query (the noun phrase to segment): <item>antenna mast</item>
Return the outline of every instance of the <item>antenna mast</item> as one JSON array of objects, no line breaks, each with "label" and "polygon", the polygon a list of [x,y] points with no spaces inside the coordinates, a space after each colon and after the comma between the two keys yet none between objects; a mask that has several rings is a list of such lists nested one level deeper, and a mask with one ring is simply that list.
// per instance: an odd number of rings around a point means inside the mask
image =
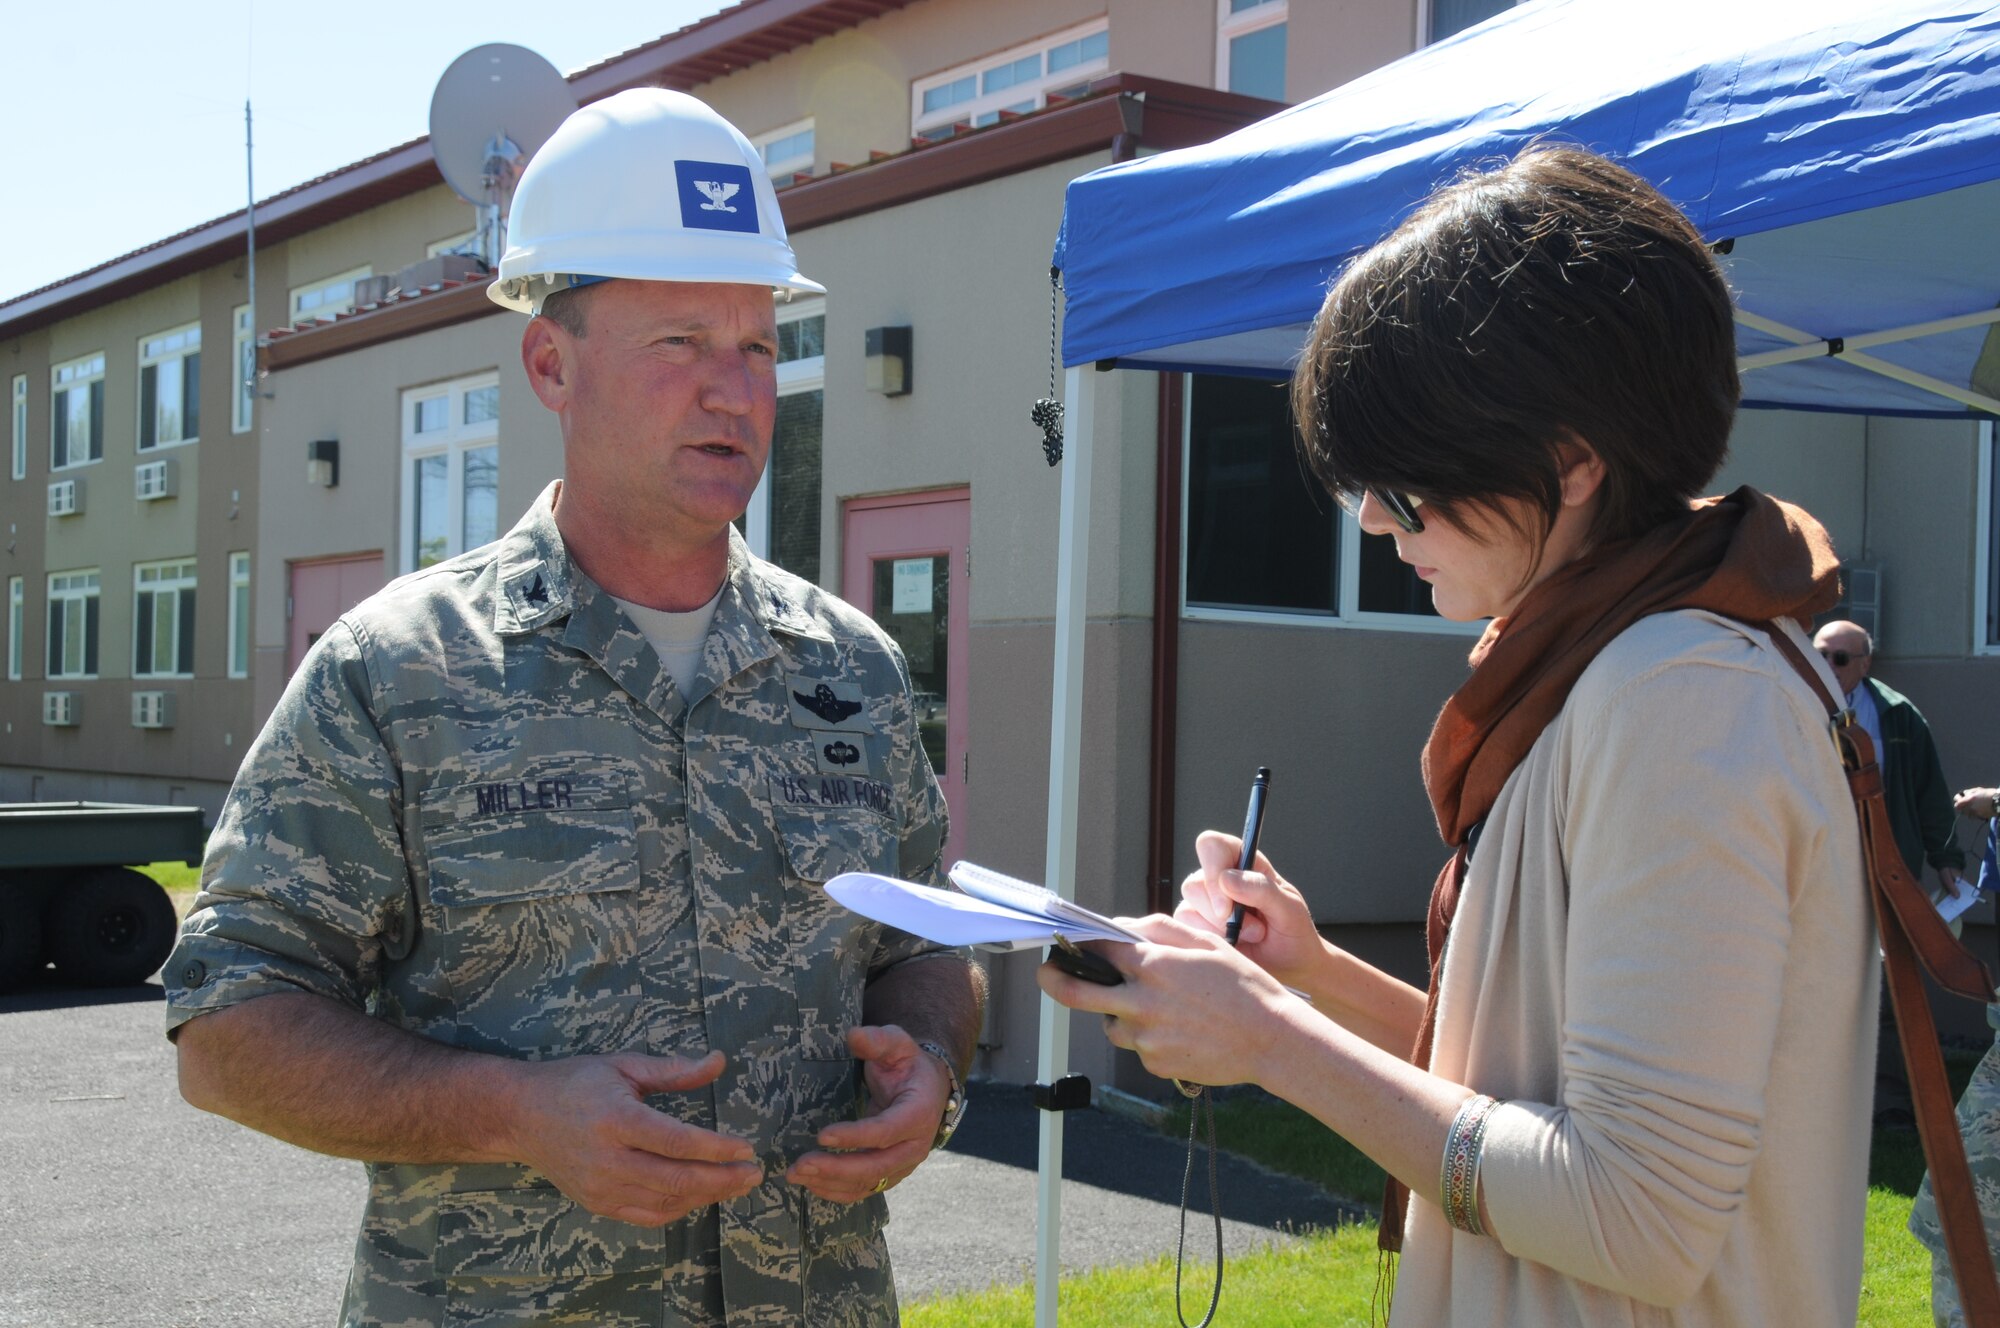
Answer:
[{"label": "antenna mast", "polygon": [[245,109],[247,265],[248,306],[253,336],[253,350],[257,318],[256,291],[256,258],[253,136],[251,102],[246,95]]}]

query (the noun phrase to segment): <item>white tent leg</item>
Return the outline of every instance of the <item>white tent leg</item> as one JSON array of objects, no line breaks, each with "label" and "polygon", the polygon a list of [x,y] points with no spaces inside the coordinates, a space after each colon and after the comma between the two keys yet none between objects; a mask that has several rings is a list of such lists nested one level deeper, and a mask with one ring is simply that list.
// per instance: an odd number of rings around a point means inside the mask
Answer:
[{"label": "white tent leg", "polygon": [[[1067,369],[1065,381],[1065,451],[1061,487],[1048,804],[1044,878],[1048,887],[1066,899],[1074,899],[1088,569],[1095,372],[1087,366]],[[1063,1113],[1045,1110],[1040,1117],[1036,1261],[1036,1328],[1055,1328],[1060,1274],[1060,1201],[1062,1177]],[[1041,998],[1037,1082],[1052,1084],[1066,1072],[1069,1048],[1069,1012],[1045,996]]]}]

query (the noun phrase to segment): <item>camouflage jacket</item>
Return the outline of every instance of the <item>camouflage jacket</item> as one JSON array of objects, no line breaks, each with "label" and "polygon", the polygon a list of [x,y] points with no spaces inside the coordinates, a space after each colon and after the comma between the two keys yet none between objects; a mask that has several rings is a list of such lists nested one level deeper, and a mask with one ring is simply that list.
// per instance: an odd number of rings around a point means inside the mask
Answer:
[{"label": "camouflage jacket", "polygon": [[697,1057],[721,1048],[730,1064],[711,1089],[653,1098],[660,1110],[755,1142],[769,1179],[752,1194],[655,1230],[595,1217],[525,1166],[369,1164],[369,1195],[343,1317],[346,1324],[855,1325],[895,1321],[879,1198],[838,1206],[785,1183],[782,1173],[827,1123],[856,1112],[860,1076],[844,1044],[872,975],[937,947],[844,912],[818,886],[844,870],[930,878],[945,835],[945,806],[917,737],[905,664],[889,638],[853,607],[750,555],[732,532],[728,575],[691,694],[683,699],[642,634],[610,596],[569,563],[552,515],[553,486],[502,541],[398,580],[342,618],[310,651],[241,769],[210,842],[200,896],[166,969],[169,1026],[271,991],[312,991],[453,1047],[527,1059],[630,1050]]},{"label": "camouflage jacket", "polygon": [[[1956,1106],[1956,1116],[1990,1252],[2000,1267],[2000,1040],[1998,1036],[1979,1062]],[[1941,1328],[1963,1328],[1966,1322],[1956,1288],[1929,1174],[1925,1174],[1913,1204],[1907,1228],[1932,1255],[1933,1322]],[[2000,1005],[1987,1005],[1988,1024],[2000,1031]]]}]

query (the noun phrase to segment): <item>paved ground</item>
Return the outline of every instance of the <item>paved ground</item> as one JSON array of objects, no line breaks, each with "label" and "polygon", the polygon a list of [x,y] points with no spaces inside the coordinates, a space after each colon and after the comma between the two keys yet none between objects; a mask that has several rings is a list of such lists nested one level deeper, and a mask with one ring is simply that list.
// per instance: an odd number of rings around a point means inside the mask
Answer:
[{"label": "paved ground", "polygon": [[[122,1324],[183,1328],[282,1328],[333,1323],[363,1194],[359,1166],[299,1150],[188,1108],[175,1092],[172,1050],[161,1034],[160,987],[115,992],[40,990],[0,999],[0,1173],[9,1185],[0,1230],[0,1325],[69,1328]],[[1018,1086],[976,1085],[966,1124],[954,1144],[891,1194],[890,1242],[905,1300],[1032,1277],[1037,1115]],[[1063,1232],[1064,1265],[1072,1269],[1136,1261],[1173,1250],[1184,1146],[1121,1118],[1087,1110],[1068,1117]],[[1235,1252],[1278,1238],[1295,1225],[1334,1222],[1339,1208],[1314,1189],[1225,1157],[1222,1169],[1226,1244]],[[1205,1215],[1190,1218],[1190,1247],[1205,1252],[1211,1238]]]}]

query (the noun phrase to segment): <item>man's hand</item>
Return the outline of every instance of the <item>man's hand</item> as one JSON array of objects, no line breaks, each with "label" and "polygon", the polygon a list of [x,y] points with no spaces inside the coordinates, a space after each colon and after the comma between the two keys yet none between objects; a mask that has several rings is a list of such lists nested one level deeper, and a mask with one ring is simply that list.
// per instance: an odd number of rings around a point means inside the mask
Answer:
[{"label": "man's hand", "polygon": [[642,1226],[661,1226],[697,1209],[746,1194],[761,1182],[763,1172],[749,1143],[678,1121],[644,1104],[646,1094],[689,1091],[712,1083],[726,1063],[718,1051],[699,1061],[634,1054],[578,1057],[523,1065],[522,1085],[513,1104],[512,1153],[549,1177],[563,1193],[595,1214]]},{"label": "man's hand", "polygon": [[2000,789],[1990,788],[1969,788],[1958,793],[1954,800],[1955,810],[1964,818],[1981,820],[1990,819],[2000,814]]},{"label": "man's hand", "polygon": [[847,1035],[848,1048],[864,1063],[870,1104],[862,1120],[831,1124],[818,1134],[820,1149],[803,1155],[787,1170],[787,1179],[830,1201],[850,1204],[898,1183],[926,1158],[938,1130],[950,1092],[949,1075],[936,1057],[921,1049],[902,1028],[891,1025],[855,1027]]},{"label": "man's hand", "polygon": [[566,1194],[593,1213],[640,1225],[660,1226],[702,1206],[747,1193],[763,1176],[750,1144],[680,1122],[645,1105],[646,1094],[686,1092],[712,1083],[725,1064],[719,1052],[697,1061],[637,1054],[596,1055],[532,1062],[455,1049],[397,1028],[325,997],[295,991],[251,999],[182,1025],[177,1041],[182,1092],[190,1103],[317,1152],[379,1162],[524,1164],[543,1172]]}]

